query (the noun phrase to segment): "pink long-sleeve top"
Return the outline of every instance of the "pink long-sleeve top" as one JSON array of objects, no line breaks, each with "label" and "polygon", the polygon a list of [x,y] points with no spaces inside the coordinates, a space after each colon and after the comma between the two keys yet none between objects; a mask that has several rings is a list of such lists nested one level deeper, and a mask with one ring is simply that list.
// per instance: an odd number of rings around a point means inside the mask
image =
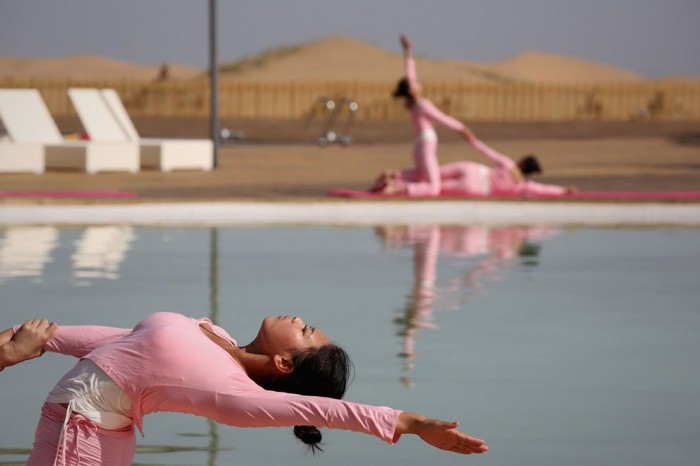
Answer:
[{"label": "pink long-sleeve top", "polygon": [[[434,131],[433,121],[437,122],[447,127],[456,131],[462,131],[465,127],[464,123],[440,111],[431,101],[426,98],[421,98],[416,100],[415,105],[410,108],[410,116],[417,135],[421,135],[426,131]],[[404,61],[406,77],[412,83],[417,82],[417,75],[415,61],[412,57],[407,57]]]},{"label": "pink long-sleeve top", "polygon": [[471,143],[474,148],[489,159],[496,166],[488,170],[488,181],[490,188],[490,195],[495,196],[527,195],[538,196],[554,196],[566,194],[566,189],[561,186],[538,183],[530,180],[518,181],[511,174],[512,170],[517,170],[517,166],[513,160],[490,147],[480,140],[475,138]]},{"label": "pink long-sleeve top", "polygon": [[61,326],[45,346],[45,350],[89,359],[94,362],[124,390],[131,399],[133,422],[143,432],[142,417],[149,413],[166,411],[187,413],[206,417],[223,424],[241,427],[276,427],[304,425],[342,429],[371,434],[389,443],[395,443],[399,437],[395,432],[400,411],[387,407],[377,407],[328,398],[307,396],[265,390],[248,377],[243,367],[223,349],[211,341],[199,328],[203,325],[235,346],[236,342],[224,329],[212,324],[207,318],[195,319],[174,313],[162,312],[150,315],[131,329],[125,329],[95,326]]}]

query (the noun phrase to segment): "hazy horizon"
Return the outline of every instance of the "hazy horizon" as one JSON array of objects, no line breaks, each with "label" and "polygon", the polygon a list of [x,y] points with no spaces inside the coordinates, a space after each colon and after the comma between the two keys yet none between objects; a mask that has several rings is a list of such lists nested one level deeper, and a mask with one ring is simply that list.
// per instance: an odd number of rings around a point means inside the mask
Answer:
[{"label": "hazy horizon", "polygon": [[[700,59],[696,49],[700,41],[700,2],[693,0],[631,0],[575,2],[571,0],[474,0],[469,2],[456,0],[386,0],[380,3],[367,0],[344,2],[336,0],[268,0],[262,1],[218,0],[218,54],[220,62],[229,62],[269,49],[287,45],[296,45],[334,35],[348,36],[399,52],[398,35],[404,31],[413,39],[416,55],[439,60],[452,59],[486,63],[510,58],[531,50],[570,56],[624,68],[650,78],[677,75],[700,76]],[[57,2],[42,0],[0,0],[0,56],[56,58],[74,55],[95,54],[144,65],[167,62],[206,68],[208,63],[208,2],[203,0],[120,0],[64,0]]]}]

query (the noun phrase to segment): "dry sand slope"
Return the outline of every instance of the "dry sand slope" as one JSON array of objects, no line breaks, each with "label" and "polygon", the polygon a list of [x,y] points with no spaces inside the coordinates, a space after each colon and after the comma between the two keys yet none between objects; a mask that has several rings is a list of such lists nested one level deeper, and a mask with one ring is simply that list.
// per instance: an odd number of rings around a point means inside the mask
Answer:
[{"label": "dry sand slope", "polygon": [[[342,36],[331,36],[302,44],[285,46],[252,55],[236,62],[221,64],[221,79],[269,82],[274,81],[393,81],[404,72],[399,47],[390,50],[359,40]],[[418,43],[415,50],[421,81],[459,81],[476,83],[503,82],[563,83],[640,82],[646,78],[623,68],[567,56],[535,51],[529,51],[506,60],[492,63],[478,63],[460,60],[436,61],[421,56]],[[161,63],[144,66],[100,56],[81,55],[54,59],[17,57],[0,57],[0,78],[15,77],[37,77],[63,79],[157,79]],[[205,70],[172,63],[168,65],[169,77],[173,79],[206,79]],[[700,79],[700,77],[683,77],[683,79]]]}]

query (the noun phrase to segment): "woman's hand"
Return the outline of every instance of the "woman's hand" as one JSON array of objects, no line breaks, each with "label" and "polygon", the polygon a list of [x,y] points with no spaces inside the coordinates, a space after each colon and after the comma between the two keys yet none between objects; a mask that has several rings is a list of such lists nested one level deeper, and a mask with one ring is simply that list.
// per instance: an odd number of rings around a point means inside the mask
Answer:
[{"label": "woman's hand", "polygon": [[425,442],[437,448],[448,451],[461,454],[481,454],[489,450],[484,440],[472,437],[458,430],[459,422],[449,422],[426,418],[426,417],[416,413],[406,412],[402,412],[399,418],[396,431],[401,434],[408,433],[417,435]]},{"label": "woman's hand", "polygon": [[475,135],[471,130],[469,127],[465,126],[461,133],[464,138],[468,143],[473,144],[476,139],[477,139]]},{"label": "woman's hand", "polygon": [[409,39],[405,34],[401,34],[400,36],[400,40],[403,50],[410,53],[411,49],[411,43]]},{"label": "woman's hand", "polygon": [[56,324],[45,319],[33,319],[25,322],[12,337],[10,341],[0,347],[0,367],[5,367],[17,364],[21,362],[41,356],[44,352],[43,347],[46,343],[54,334],[58,328]]}]

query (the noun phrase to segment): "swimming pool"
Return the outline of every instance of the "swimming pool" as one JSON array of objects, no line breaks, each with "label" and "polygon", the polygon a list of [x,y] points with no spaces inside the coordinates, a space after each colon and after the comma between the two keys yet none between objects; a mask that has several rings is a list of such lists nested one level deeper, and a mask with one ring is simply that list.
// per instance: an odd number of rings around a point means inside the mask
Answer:
[{"label": "swimming pool", "polygon": [[[700,431],[700,372],[698,368],[700,317],[700,229],[685,228],[595,228],[438,226],[221,228],[146,228],[118,225],[73,228],[37,226],[0,228],[0,294],[3,328],[38,314],[65,324],[91,323],[129,327],[152,311],[167,310],[213,318],[243,344],[253,338],[264,315],[300,314],[347,349],[358,369],[347,398],[354,401],[389,405],[461,422],[464,430],[489,441],[490,453],[467,461],[487,465],[692,465],[697,459],[695,443]],[[318,464],[463,464],[465,458],[436,451],[407,436],[394,448],[364,435],[337,431],[324,431],[325,453],[313,461],[287,429],[243,429],[221,426],[188,415],[158,414],[145,418],[146,438],[140,438],[136,464],[219,465]],[[29,448],[43,397],[73,361],[54,354],[0,373],[3,401],[0,407],[0,465],[23,461]]]}]

